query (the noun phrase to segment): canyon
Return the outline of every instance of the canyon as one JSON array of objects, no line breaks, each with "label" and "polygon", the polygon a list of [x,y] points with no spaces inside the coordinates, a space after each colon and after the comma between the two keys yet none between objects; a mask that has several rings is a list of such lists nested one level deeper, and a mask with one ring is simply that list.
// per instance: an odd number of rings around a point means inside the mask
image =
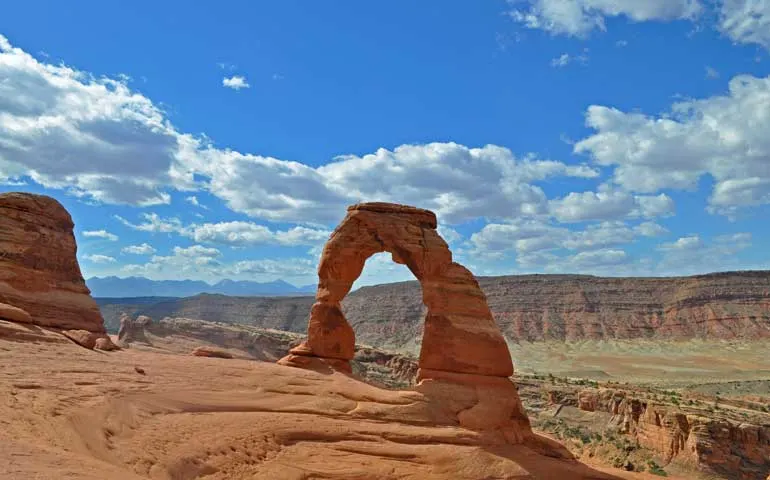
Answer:
[{"label": "canyon", "polygon": [[[271,478],[293,480],[312,478],[607,479],[678,478],[764,480],[770,472],[770,359],[767,355],[767,273],[739,272],[673,279],[602,279],[579,276],[533,276],[478,279],[454,261],[431,212],[395,204],[354,205],[323,251],[316,297],[231,297],[207,294],[185,299],[152,298],[93,300],[80,272],[71,216],[54,199],[28,194],[0,195],[0,207],[5,208],[0,244],[0,478],[189,479]],[[346,295],[370,255],[384,250],[411,269],[426,290],[414,283],[367,287]]]},{"label": "canyon", "polygon": [[[654,278],[609,278],[579,275],[530,275],[477,278],[494,319],[507,339],[513,343],[522,342],[643,339],[648,340],[729,339],[770,338],[770,271],[747,271],[718,273],[686,277]],[[117,331],[120,313],[124,311],[156,318],[185,317],[212,321],[238,323],[304,333],[314,299],[310,297],[233,297],[206,294],[180,299],[142,299],[142,303],[126,299],[98,299],[109,329]],[[353,291],[342,300],[342,310],[352,326],[358,342],[385,348],[415,351],[422,337],[425,308],[419,283],[414,281],[364,287]]]}]

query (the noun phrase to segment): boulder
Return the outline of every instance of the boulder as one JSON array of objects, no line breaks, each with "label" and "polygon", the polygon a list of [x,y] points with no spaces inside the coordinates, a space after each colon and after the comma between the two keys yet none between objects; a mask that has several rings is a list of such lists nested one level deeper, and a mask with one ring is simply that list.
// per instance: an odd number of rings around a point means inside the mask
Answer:
[{"label": "boulder", "polygon": [[192,350],[191,355],[196,356],[217,358],[232,359],[233,355],[223,350],[214,347],[206,346],[199,346]]},{"label": "boulder", "polygon": [[50,197],[25,193],[0,193],[0,302],[14,306],[27,312],[28,316],[21,316],[23,322],[66,330],[80,330],[99,333],[105,333],[102,316],[85,283],[76,258],[77,248],[73,231],[74,225],[71,217],[61,204]]}]

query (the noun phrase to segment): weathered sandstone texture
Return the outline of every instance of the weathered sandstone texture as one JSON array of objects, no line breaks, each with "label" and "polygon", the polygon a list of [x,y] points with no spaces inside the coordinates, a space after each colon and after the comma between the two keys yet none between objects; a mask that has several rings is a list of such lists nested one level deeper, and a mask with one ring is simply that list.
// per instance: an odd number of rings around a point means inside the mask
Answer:
[{"label": "weathered sandstone texture", "polygon": [[390,253],[394,262],[406,265],[422,285],[422,301],[427,307],[419,366],[425,370],[508,377],[514,372],[506,344],[487,306],[485,297],[471,272],[453,261],[447,244],[436,231],[437,224],[435,215],[429,211],[407,206],[381,203],[364,203],[349,207],[347,216],[332,234],[324,249],[318,270],[319,284],[315,304],[311,307],[307,341],[291,351],[295,355],[317,357],[345,362],[353,359],[355,342],[353,330],[346,320],[340,304],[362,271],[367,258],[382,251]]},{"label": "weathered sandstone texture", "polygon": [[32,323],[32,319],[28,312],[22,309],[4,303],[0,303],[0,319],[5,320],[22,323]]},{"label": "weathered sandstone texture", "polygon": [[349,207],[347,216],[332,234],[324,249],[318,270],[319,280],[316,301],[311,308],[307,340],[290,351],[290,355],[280,360],[281,364],[317,370],[329,369],[351,372],[350,362],[355,356],[355,335],[341,308],[341,302],[361,273],[367,258],[379,252],[389,252],[394,262],[407,266],[422,285],[422,302],[427,306],[420,353],[417,391],[433,399],[438,407],[461,426],[478,431],[492,432],[512,444],[521,443],[532,433],[514,385],[508,378],[514,372],[510,353],[486,303],[486,298],[471,272],[453,261],[447,244],[436,231],[436,217],[432,212],[408,206],[380,203],[365,203]]},{"label": "weathered sandstone texture", "polygon": [[41,326],[69,330],[84,330],[97,333],[105,333],[102,316],[84,281],[76,257],[77,248],[73,231],[74,225],[71,217],[61,204],[49,197],[23,193],[0,193],[0,302],[22,309],[29,314],[29,318],[16,317],[15,321],[26,321]]},{"label": "weathered sandstone texture", "polygon": [[[610,423],[616,426],[619,432],[635,438],[642,446],[659,453],[665,462],[676,462],[706,473],[743,480],[763,480],[770,472],[770,425],[750,422],[748,418],[737,419],[727,416],[734,412],[740,417],[742,411],[723,407],[721,413],[712,407],[706,412],[704,406],[668,405],[637,397],[622,390],[602,388],[598,389],[585,389],[577,393],[577,405],[581,410],[606,412],[612,415]],[[568,404],[570,399],[562,398],[559,403]]]}]

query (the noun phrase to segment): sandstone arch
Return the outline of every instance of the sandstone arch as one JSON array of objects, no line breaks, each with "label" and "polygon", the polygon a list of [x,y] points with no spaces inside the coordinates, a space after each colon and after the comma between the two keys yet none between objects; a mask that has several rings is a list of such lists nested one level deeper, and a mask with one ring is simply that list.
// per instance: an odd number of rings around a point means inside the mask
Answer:
[{"label": "sandstone arch", "polygon": [[488,307],[485,296],[471,272],[453,260],[448,245],[436,231],[437,221],[434,212],[408,206],[385,203],[363,203],[348,207],[346,217],[334,231],[324,248],[318,271],[319,280],[316,301],[311,310],[307,341],[293,349],[281,363],[299,366],[302,357],[319,357],[343,370],[350,370],[349,362],[354,356],[355,336],[340,307],[340,303],[361,273],[367,258],[379,252],[389,252],[394,262],[406,265],[421,284],[424,303],[427,307],[419,364],[421,378],[445,376],[445,372],[503,377],[512,375],[513,367],[509,351]]}]

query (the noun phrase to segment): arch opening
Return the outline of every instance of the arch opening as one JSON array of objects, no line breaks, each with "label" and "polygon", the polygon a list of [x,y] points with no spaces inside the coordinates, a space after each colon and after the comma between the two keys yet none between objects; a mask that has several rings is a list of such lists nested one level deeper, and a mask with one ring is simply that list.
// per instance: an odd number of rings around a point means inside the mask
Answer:
[{"label": "arch opening", "polygon": [[[361,276],[354,282],[352,290],[342,301],[343,312],[354,331],[357,344],[395,352],[406,353],[416,358],[419,354],[423,331],[423,319],[427,309],[422,300],[422,290],[417,281],[418,289],[413,287],[416,278],[406,266],[395,263],[387,252],[381,252],[373,255],[367,259]],[[372,305],[382,306],[373,310]]]},{"label": "arch opening", "polygon": [[[318,270],[319,283],[315,302],[311,309],[306,342],[291,350],[291,356],[316,357],[327,360],[335,368],[349,372],[355,346],[355,334],[342,311],[341,302],[361,275],[367,259],[378,253],[387,252],[395,263],[405,265],[421,285],[423,303],[426,307],[419,359],[420,378],[447,373],[507,377],[513,374],[512,361],[506,344],[488,308],[485,297],[472,273],[453,260],[448,245],[438,233],[435,214],[430,211],[402,205],[382,203],[365,203],[349,206],[347,216],[334,231],[324,248]],[[282,363],[293,364],[302,363],[287,357]]]}]

